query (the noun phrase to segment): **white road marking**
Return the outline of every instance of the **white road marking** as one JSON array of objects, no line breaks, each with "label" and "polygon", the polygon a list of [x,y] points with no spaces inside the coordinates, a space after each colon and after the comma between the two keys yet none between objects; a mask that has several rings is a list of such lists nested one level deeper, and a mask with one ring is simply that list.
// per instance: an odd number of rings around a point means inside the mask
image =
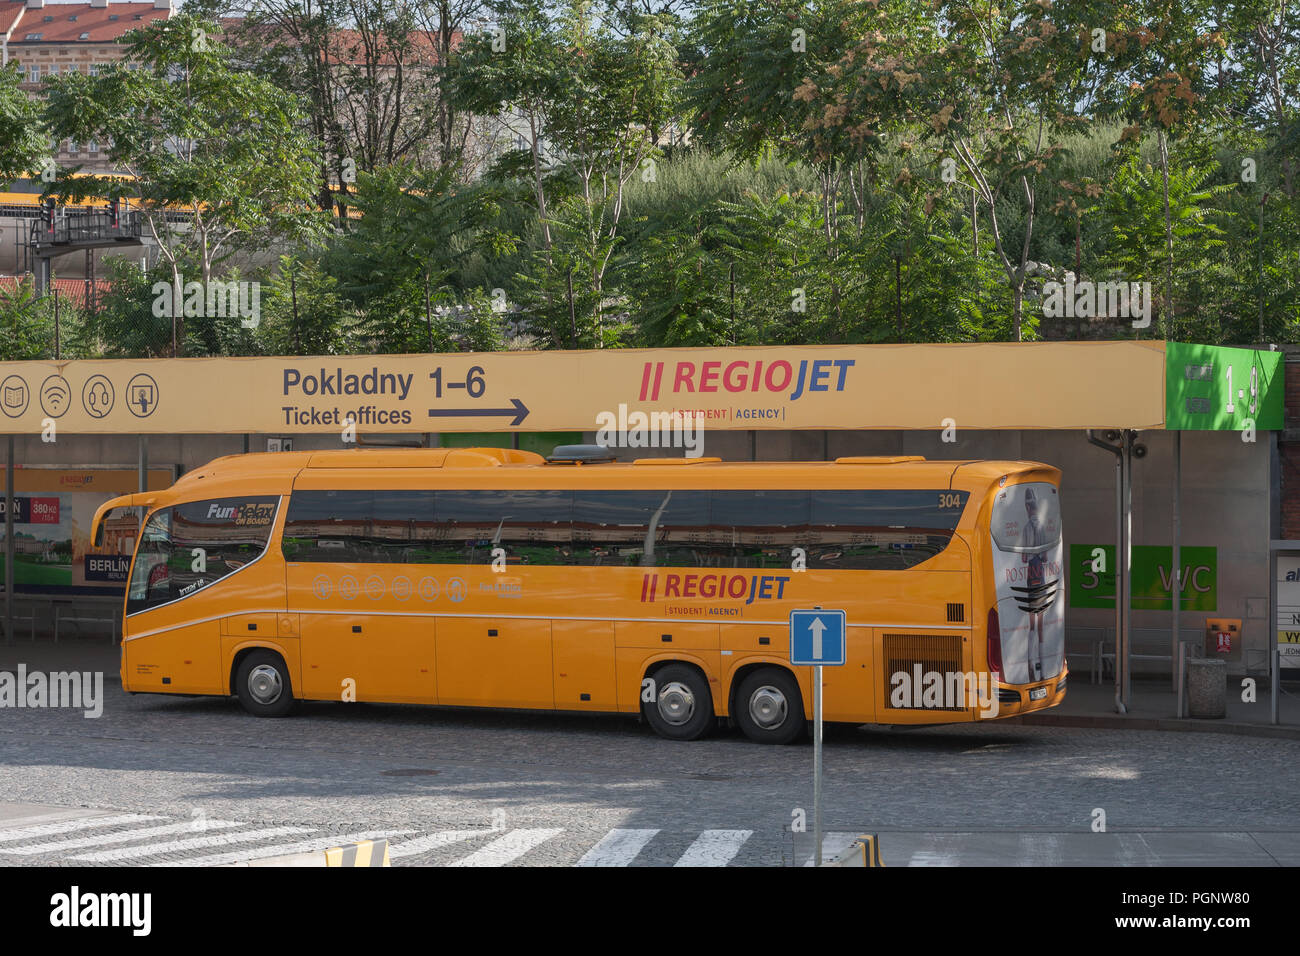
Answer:
[{"label": "white road marking", "polygon": [[725,866],[737,855],[744,844],[752,834],[752,830],[705,830],[691,845],[674,865],[679,867],[696,866]]},{"label": "white road marking", "polygon": [[158,843],[140,847],[132,847],[75,855],[69,858],[76,861],[99,862],[129,860],[166,853],[215,846],[228,845],[256,840],[262,838],[315,832],[315,828],[305,827],[279,826],[263,829]]},{"label": "white road marking", "polygon": [[164,819],[164,817],[135,814],[119,814],[115,815],[89,817],[63,822],[25,826],[0,830],[0,842],[14,842],[31,838],[75,831],[85,829],[118,825]]},{"label": "white road marking", "polygon": [[291,844],[247,849],[177,861],[155,862],[151,866],[217,866],[279,856],[318,851],[371,839],[384,839],[413,832],[408,830],[376,830],[321,837]]},{"label": "white road marking", "polygon": [[88,811],[79,807],[77,810],[65,809],[59,811],[5,818],[0,821],[10,827],[25,826],[49,822],[89,819],[97,816],[110,815],[113,811]]},{"label": "white road marking", "polygon": [[201,827],[196,825],[197,821],[191,820],[185,822],[89,837],[32,844],[11,848],[0,848],[0,854],[36,855],[118,843],[126,843],[153,837],[187,833],[197,835],[207,830],[225,829],[246,825],[240,822],[207,819]]},{"label": "white road marking", "polygon": [[658,829],[612,829],[580,859],[573,865],[585,867],[612,867],[629,865],[654,836],[660,832]]},{"label": "white road marking", "polygon": [[518,829],[508,833],[451,865],[456,866],[483,867],[502,866],[513,861],[546,841],[562,833],[563,829]]},{"label": "white road marking", "polygon": [[444,846],[464,841],[475,837],[500,832],[487,829],[476,829],[474,830],[460,830],[442,831],[423,837],[390,846],[389,852],[390,860],[422,853]]}]

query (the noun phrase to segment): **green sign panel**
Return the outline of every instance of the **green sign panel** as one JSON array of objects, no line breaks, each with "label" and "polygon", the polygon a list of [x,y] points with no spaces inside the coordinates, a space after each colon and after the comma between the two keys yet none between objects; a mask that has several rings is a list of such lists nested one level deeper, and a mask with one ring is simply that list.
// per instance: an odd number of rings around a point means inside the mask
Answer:
[{"label": "green sign panel", "polygon": [[[1113,609],[1115,605],[1115,548],[1111,545],[1072,544],[1070,548],[1069,603],[1070,608],[1096,608]],[[1172,576],[1172,547],[1138,545],[1133,547],[1131,577],[1132,591],[1130,607],[1135,610],[1172,610],[1171,590]],[[1182,546],[1180,555],[1184,570],[1180,610],[1211,612],[1217,611],[1217,551],[1216,547]],[[1103,554],[1105,571],[1093,571],[1098,551]]]},{"label": "green sign panel", "polygon": [[1168,342],[1166,346],[1166,428],[1170,430],[1224,430],[1243,431],[1252,426],[1257,431],[1280,430],[1283,426],[1283,354],[1279,352]]}]

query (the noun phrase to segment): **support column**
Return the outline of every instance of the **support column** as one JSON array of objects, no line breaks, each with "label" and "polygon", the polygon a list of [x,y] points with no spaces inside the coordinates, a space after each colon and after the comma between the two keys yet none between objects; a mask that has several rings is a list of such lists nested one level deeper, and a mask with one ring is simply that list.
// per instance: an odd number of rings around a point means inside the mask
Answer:
[{"label": "support column", "polygon": [[1123,551],[1120,566],[1120,585],[1117,589],[1121,605],[1122,625],[1121,633],[1122,651],[1122,669],[1117,665],[1117,672],[1122,673],[1121,698],[1124,713],[1129,712],[1131,697],[1131,612],[1132,506],[1132,456],[1136,433],[1126,430],[1123,441],[1123,496],[1122,503]]},{"label": "support column", "polygon": [[5,638],[7,643],[14,643],[14,574],[15,566],[14,514],[15,502],[14,492],[15,474],[15,444],[13,435],[9,435],[7,439],[5,518],[5,566],[4,577],[5,599]]},{"label": "support column", "polygon": [[[1115,701],[1117,712],[1126,713],[1122,695],[1123,640],[1124,620],[1122,598],[1123,593],[1122,572],[1125,549],[1124,524],[1124,456],[1122,451],[1116,456],[1115,473],[1116,503],[1116,541],[1113,565],[1115,602]],[[1121,437],[1121,444],[1125,440]]]},{"label": "support column", "polygon": [[1182,569],[1180,542],[1181,520],[1181,431],[1174,431],[1174,454],[1173,459],[1174,475],[1172,501],[1173,509],[1172,543],[1173,591],[1171,603],[1172,610],[1171,659],[1171,678],[1174,690],[1177,691],[1179,682],[1178,653],[1180,638],[1180,612],[1182,589],[1181,573]]},{"label": "support column", "polygon": [[146,435],[140,435],[138,438],[138,492],[143,493],[148,491],[148,439]]}]

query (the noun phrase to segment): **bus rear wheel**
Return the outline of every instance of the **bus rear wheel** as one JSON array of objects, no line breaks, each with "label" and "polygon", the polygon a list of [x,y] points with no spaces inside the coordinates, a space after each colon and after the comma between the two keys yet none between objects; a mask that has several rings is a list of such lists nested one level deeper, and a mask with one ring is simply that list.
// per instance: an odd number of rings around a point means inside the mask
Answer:
[{"label": "bus rear wheel", "polygon": [[642,700],[642,713],[648,723],[660,736],[675,740],[694,740],[704,735],[713,722],[712,698],[708,683],[696,669],[682,664],[670,664],[653,673],[653,701]]},{"label": "bus rear wheel", "polygon": [[287,666],[279,655],[269,651],[258,650],[250,653],[241,661],[236,673],[235,691],[241,704],[248,713],[261,717],[283,717],[293,709],[294,700]]},{"label": "bus rear wheel", "polygon": [[749,673],[742,681],[738,689],[733,717],[750,740],[760,743],[787,744],[799,738],[803,733],[805,722],[801,693],[797,681],[788,671],[774,667],[765,667]]}]

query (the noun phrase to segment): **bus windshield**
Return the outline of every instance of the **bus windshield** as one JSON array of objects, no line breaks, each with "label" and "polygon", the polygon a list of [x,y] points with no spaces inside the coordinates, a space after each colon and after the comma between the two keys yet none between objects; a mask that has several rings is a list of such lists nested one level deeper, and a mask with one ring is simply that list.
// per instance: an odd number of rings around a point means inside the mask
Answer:
[{"label": "bus windshield", "polygon": [[141,534],[128,590],[127,613],[131,614],[186,597],[216,582],[261,556],[268,543],[278,501],[275,497],[263,498],[227,498],[185,503],[156,511],[148,520]]}]

